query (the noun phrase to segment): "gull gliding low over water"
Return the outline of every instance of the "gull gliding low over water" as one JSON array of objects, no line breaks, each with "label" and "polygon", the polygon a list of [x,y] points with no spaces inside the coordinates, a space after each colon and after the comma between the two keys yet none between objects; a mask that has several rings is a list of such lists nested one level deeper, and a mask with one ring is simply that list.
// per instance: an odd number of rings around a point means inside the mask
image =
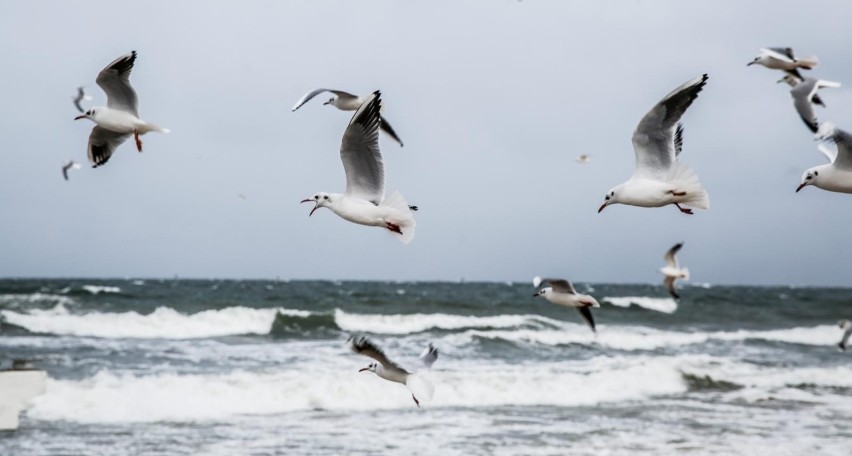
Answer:
[{"label": "gull gliding low over water", "polygon": [[829,159],[830,163],[814,167],[806,170],[796,191],[798,192],[808,185],[812,185],[823,190],[842,193],[852,193],[852,135],[836,127],[831,122],[825,122],[819,128],[815,136],[818,141],[829,141],[834,143],[834,149],[823,144],[818,145],[819,150]]},{"label": "gull gliding low over water", "polygon": [[88,157],[94,168],[100,166],[107,162],[116,148],[133,134],[138,151],[142,152],[142,142],[138,137],[152,131],[166,133],[170,131],[139,119],[137,96],[129,81],[130,74],[137,56],[135,51],[120,57],[111,63],[99,73],[96,82],[103,89],[107,96],[107,106],[91,108],[82,115],[76,117],[75,120],[84,119],[89,119],[96,123],[89,137],[88,150]]},{"label": "gull gliding low over water", "polygon": [[[316,96],[324,92],[328,92],[336,95],[322,104],[327,105],[331,105],[343,111],[355,111],[364,103],[365,98],[357,96],[347,92],[338,90],[320,88],[311,91],[304,95],[293,107],[291,111],[295,111]],[[403,143],[389,123],[382,115],[381,120],[380,128],[398,143],[402,147]]]},{"label": "gull gliding low over water", "polygon": [[624,204],[642,207],[660,207],[671,204],[675,205],[682,213],[693,215],[693,211],[680,205],[704,209],[709,208],[709,199],[696,174],[692,169],[677,160],[682,149],[683,137],[683,130],[680,119],[706,84],[708,76],[705,74],[678,87],[650,110],[641,120],[634,131],[632,140],[636,158],[636,166],[633,174],[629,180],[611,189],[605,196],[605,200],[598,210],[599,213],[611,204]]},{"label": "gull gliding low over water", "polygon": [[543,284],[549,285],[533,294],[533,297],[541,296],[551,303],[568,307],[576,308],[593,332],[596,333],[595,323],[589,307],[597,308],[601,306],[596,299],[589,295],[579,294],[569,280],[559,279],[542,279],[538,276],[533,279],[533,285],[537,287]]},{"label": "gull gliding low over water", "polygon": [[[376,361],[359,370],[359,372],[369,371],[386,380],[405,385],[409,390],[415,403],[419,407],[421,401],[428,402],[432,400],[434,393],[434,387],[428,380],[418,373],[411,373],[392,361],[375,345],[368,339],[364,337],[350,338],[348,342],[351,350],[355,353],[370,357]],[[430,369],[438,356],[438,351],[430,343],[418,358],[426,369]]]},{"label": "gull gliding low over water", "polygon": [[667,252],[664,257],[667,265],[659,270],[665,276],[664,281],[664,285],[671,296],[675,299],[679,299],[680,297],[676,289],[676,282],[678,279],[689,280],[689,272],[687,268],[680,268],[676,256],[677,252],[682,248],[683,244],[682,242],[675,245],[670,249]]},{"label": "gull gliding low over water", "polygon": [[362,225],[381,227],[399,236],[400,240],[407,244],[414,238],[416,224],[412,212],[417,207],[408,204],[399,192],[394,192],[388,197],[384,198],[384,169],[378,142],[378,131],[380,123],[381,94],[377,90],[364,103],[353,116],[344,134],[340,150],[340,154],[347,180],[346,190],[344,194],[320,192],[300,202],[314,202],[315,206],[308,215],[313,214],[318,208],[326,207],[345,220]]}]

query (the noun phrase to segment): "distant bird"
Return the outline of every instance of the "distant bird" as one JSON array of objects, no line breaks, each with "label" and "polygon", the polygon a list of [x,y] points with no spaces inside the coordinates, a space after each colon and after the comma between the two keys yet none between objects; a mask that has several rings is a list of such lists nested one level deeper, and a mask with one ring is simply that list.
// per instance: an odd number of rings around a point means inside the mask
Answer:
[{"label": "distant bird", "polygon": [[551,303],[563,306],[576,308],[582,317],[594,333],[596,333],[595,323],[590,308],[599,308],[600,306],[597,300],[593,297],[589,295],[579,294],[569,280],[559,279],[542,279],[537,276],[533,280],[534,287],[538,287],[543,284],[548,285],[534,293],[533,297],[541,296]]},{"label": "distant bird", "polygon": [[589,156],[590,155],[584,154],[579,156],[574,160],[578,163],[581,164],[586,164],[590,163],[591,160]]},{"label": "distant bird", "polygon": [[831,122],[825,122],[819,128],[815,138],[819,141],[829,141],[834,143],[835,147],[831,148],[819,143],[818,148],[828,159],[830,163],[814,167],[805,171],[796,192],[809,185],[828,191],[843,193],[852,193],[852,135],[836,127]]},{"label": "distant bird", "polygon": [[81,167],[80,165],[72,160],[71,160],[64,165],[63,164],[62,170],[62,174],[64,178],[64,180],[68,181],[69,180],[68,171],[71,169],[80,169]]},{"label": "distant bird", "polygon": [[246,200],[246,196],[243,194],[239,193],[238,195],[237,193],[237,197],[244,201]]},{"label": "distant bird", "polygon": [[170,131],[153,124],[147,123],[138,117],[138,105],[137,96],[129,81],[130,74],[137,56],[136,51],[130,53],[120,57],[111,63],[99,73],[96,82],[103,89],[107,96],[107,106],[92,108],[74,119],[89,119],[97,124],[90,134],[88,146],[88,157],[94,168],[100,166],[107,162],[116,148],[132,135],[135,139],[138,152],[142,152],[142,142],[138,137],[152,131],[166,133]]},{"label": "distant bird", "polygon": [[416,225],[411,208],[399,192],[394,192],[388,197],[384,198],[384,169],[378,142],[378,130],[380,123],[381,93],[377,91],[370,96],[353,116],[344,134],[340,152],[347,180],[345,194],[320,192],[300,202],[315,202],[315,207],[311,210],[309,217],[319,208],[326,207],[345,220],[362,225],[381,227],[399,236],[400,240],[407,244],[414,238]]},{"label": "distant bird", "polygon": [[92,97],[85,94],[84,88],[85,87],[81,86],[77,88],[77,95],[73,98],[73,102],[77,110],[82,113],[86,111],[81,104],[82,101],[87,101],[92,100]]},{"label": "distant bird", "polygon": [[679,299],[680,297],[676,289],[676,282],[678,279],[689,280],[689,272],[687,268],[680,268],[676,256],[677,252],[682,248],[683,244],[682,242],[675,245],[670,249],[667,252],[664,257],[667,265],[660,269],[660,271],[665,277],[663,282],[670,295],[675,299]]},{"label": "distant bird", "polygon": [[[357,96],[347,92],[338,90],[320,88],[311,91],[304,95],[293,107],[291,111],[295,111],[316,96],[324,92],[328,92],[336,95],[322,104],[327,105],[331,105],[343,111],[354,111],[364,104],[366,98]],[[402,148],[403,143],[391,126],[383,116],[381,120],[380,128],[399,144]]]},{"label": "distant bird", "polygon": [[[798,85],[803,82],[802,78],[795,76],[791,74],[787,74],[776,82],[778,83],[784,82],[792,88]],[[815,93],[812,98],[812,102],[817,105],[824,107],[826,106],[820,97],[818,93]]]},{"label": "distant bird", "polygon": [[814,56],[802,59],[796,59],[793,52],[792,48],[764,48],[760,49],[760,54],[747,64],[747,66],[758,64],[770,69],[774,69],[781,70],[799,79],[804,79],[797,69],[802,69],[809,70],[818,65],[818,59]]},{"label": "distant bird", "polygon": [[852,334],[852,322],[844,319],[839,321],[838,325],[841,330],[845,330],[841,340],[838,345],[841,351],[845,351],[847,347],[848,340]]},{"label": "distant bird", "polygon": [[676,159],[682,150],[683,130],[680,119],[706,84],[709,77],[705,74],[678,87],[650,110],[640,121],[633,134],[632,141],[636,156],[636,164],[634,172],[629,180],[611,189],[605,196],[605,200],[598,210],[599,214],[606,206],[618,203],[643,207],[661,207],[672,203],[683,213],[692,215],[693,211],[680,205],[704,209],[709,208],[709,198],[693,170]]},{"label": "distant bird", "polygon": [[816,133],[819,126],[816,116],[813,109],[812,101],[818,89],[825,87],[832,88],[841,87],[840,83],[831,81],[819,80],[812,78],[805,78],[802,82],[793,87],[790,92],[794,102],[794,107],[802,120],[811,132]]},{"label": "distant bird", "polygon": [[[351,350],[356,353],[369,357],[375,360],[366,367],[359,370],[359,372],[369,371],[386,380],[402,384],[408,388],[416,405],[419,407],[421,401],[428,402],[432,400],[434,393],[434,387],[429,380],[418,373],[411,373],[387,358],[383,351],[365,337],[349,338],[348,344]],[[438,357],[438,351],[430,342],[418,358],[426,369],[430,368]]]}]

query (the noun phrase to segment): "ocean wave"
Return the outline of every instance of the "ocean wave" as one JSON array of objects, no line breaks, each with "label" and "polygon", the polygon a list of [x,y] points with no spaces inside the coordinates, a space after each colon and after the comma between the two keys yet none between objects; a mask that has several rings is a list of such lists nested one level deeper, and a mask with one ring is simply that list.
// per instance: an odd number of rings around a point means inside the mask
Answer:
[{"label": "ocean wave", "polygon": [[89,285],[83,285],[81,288],[91,294],[96,295],[102,293],[121,293],[121,288],[116,286],[111,286]]},{"label": "ocean wave", "polygon": [[628,307],[634,305],[651,310],[670,314],[675,312],[677,308],[677,302],[672,299],[668,298],[642,297],[629,296],[627,297],[604,297],[602,300],[618,307]]},{"label": "ocean wave", "polygon": [[31,306],[35,304],[57,305],[66,306],[71,305],[75,303],[74,299],[70,297],[61,295],[45,293],[33,293],[29,294],[0,294],[0,307],[11,309],[18,308],[22,306]]},{"label": "ocean wave", "polygon": [[562,322],[538,315],[511,315],[477,316],[458,315],[437,313],[433,314],[361,314],[349,313],[336,309],[334,315],[335,324],[341,329],[350,332],[363,332],[377,334],[391,334],[395,335],[416,333],[431,330],[455,330],[469,328],[499,328],[560,326]]},{"label": "ocean wave", "polygon": [[33,309],[23,313],[7,310],[0,311],[0,315],[8,323],[24,328],[30,332],[63,335],[83,336],[107,338],[152,338],[185,339],[247,334],[268,334],[276,314],[303,316],[309,316],[309,312],[289,309],[275,308],[258,309],[243,307],[231,307],[218,310],[209,310],[187,315],[167,307],[159,307],[152,313],[143,315],[136,312],[106,313],[94,312],[79,314],[71,313],[61,304],[47,310]]}]

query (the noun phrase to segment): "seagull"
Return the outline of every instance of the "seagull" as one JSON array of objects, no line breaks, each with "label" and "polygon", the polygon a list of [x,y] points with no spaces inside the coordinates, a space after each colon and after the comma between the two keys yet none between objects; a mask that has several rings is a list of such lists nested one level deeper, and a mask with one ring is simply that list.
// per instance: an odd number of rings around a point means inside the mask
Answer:
[{"label": "seagull", "polygon": [[68,175],[68,171],[71,169],[80,169],[81,167],[82,166],[72,160],[71,160],[64,165],[63,164],[62,170],[62,174],[65,180],[68,181],[69,179]]},{"label": "seagull", "polygon": [[664,257],[667,265],[660,269],[660,271],[665,277],[663,282],[670,295],[675,299],[679,299],[680,297],[677,292],[676,287],[676,282],[678,279],[689,280],[689,272],[687,268],[679,268],[676,256],[677,252],[682,248],[684,242],[682,242],[675,245],[670,249],[667,252]]},{"label": "seagull", "polygon": [[582,164],[587,164],[589,163],[591,159],[590,159],[589,155],[585,154],[578,156],[575,160],[577,163]]},{"label": "seagull", "polygon": [[828,81],[811,78],[805,78],[802,83],[798,84],[789,90],[794,102],[794,107],[805,124],[813,133],[817,132],[819,125],[813,110],[812,101],[817,93],[818,89],[825,87],[832,88],[837,88],[842,85],[838,82]]},{"label": "seagull", "polygon": [[98,74],[96,81],[107,95],[107,106],[92,108],[73,120],[89,119],[96,123],[89,137],[88,150],[88,157],[94,168],[100,166],[107,162],[116,148],[132,134],[135,139],[138,152],[142,152],[142,142],[138,137],[152,131],[166,133],[170,131],[153,124],[147,123],[138,117],[138,107],[137,96],[129,81],[130,74],[137,56],[136,51],[132,51],[112,62]]},{"label": "seagull", "polygon": [[782,70],[799,79],[803,79],[798,70],[799,68],[809,70],[818,65],[818,59],[814,56],[802,59],[795,59],[792,48],[760,48],[760,54],[751,61],[747,65],[759,64],[767,68]]},{"label": "seagull", "polygon": [[[418,373],[411,373],[387,358],[383,351],[365,337],[349,338],[348,343],[351,350],[356,353],[367,356],[375,360],[366,367],[359,370],[359,372],[369,371],[386,380],[403,384],[408,388],[416,405],[420,408],[420,401],[430,402],[434,394],[434,386],[424,377]],[[438,351],[430,342],[418,358],[426,369],[430,369],[438,357]]]},{"label": "seagull", "polygon": [[661,207],[672,203],[683,213],[693,215],[692,209],[681,207],[681,204],[706,210],[709,206],[709,198],[693,170],[676,159],[682,150],[683,130],[680,119],[705,85],[709,77],[705,74],[683,84],[664,98],[642,118],[633,134],[632,141],[636,156],[636,165],[634,173],[629,180],[611,189],[605,196],[605,200],[598,210],[599,214],[608,205],[619,203],[643,207]]},{"label": "seagull", "polygon": [[576,308],[594,333],[596,333],[595,323],[589,307],[599,308],[600,306],[597,300],[593,296],[580,294],[576,291],[573,285],[570,281],[562,279],[542,279],[538,276],[533,279],[533,287],[538,287],[543,284],[549,285],[533,294],[533,297],[541,296],[551,303],[569,307]]},{"label": "seagull", "polygon": [[[791,74],[787,74],[777,81],[777,83],[786,82],[791,88],[795,87],[805,80],[804,79]],[[812,98],[812,102],[817,105],[824,107],[826,106],[819,96],[819,94],[815,93]]]},{"label": "seagull", "polygon": [[353,116],[343,136],[340,152],[347,180],[346,190],[344,194],[320,192],[300,202],[314,202],[315,206],[311,211],[309,216],[322,207],[326,207],[345,220],[362,225],[382,227],[397,235],[402,242],[408,244],[414,237],[416,224],[412,212],[416,210],[416,206],[410,206],[397,190],[384,199],[384,174],[382,158],[378,143],[378,131],[380,123],[381,95],[377,90],[369,97]]},{"label": "seagull", "polygon": [[852,193],[852,135],[836,127],[831,122],[825,122],[819,128],[815,137],[819,141],[830,141],[835,144],[835,148],[831,148],[819,143],[818,148],[828,159],[830,163],[814,167],[805,171],[796,192],[798,192],[808,185],[812,185],[827,191],[846,193]]},{"label": "seagull", "polygon": [[81,86],[77,88],[77,95],[73,98],[73,102],[77,110],[82,113],[86,111],[82,108],[81,101],[87,101],[92,100],[92,97],[85,94],[84,88],[85,87]]},{"label": "seagull", "polygon": [[840,329],[845,331],[841,340],[838,345],[841,351],[845,351],[847,347],[847,343],[849,339],[852,334],[852,322],[844,319],[839,321],[838,325]]},{"label": "seagull", "polygon": [[[311,91],[304,95],[294,106],[291,110],[294,112],[306,103],[316,96],[324,92],[328,92],[336,95],[322,104],[327,105],[331,105],[343,111],[354,111],[364,104],[365,99],[347,92],[338,90],[320,88]],[[381,120],[380,128],[403,147],[403,143],[389,123],[382,115]]]}]

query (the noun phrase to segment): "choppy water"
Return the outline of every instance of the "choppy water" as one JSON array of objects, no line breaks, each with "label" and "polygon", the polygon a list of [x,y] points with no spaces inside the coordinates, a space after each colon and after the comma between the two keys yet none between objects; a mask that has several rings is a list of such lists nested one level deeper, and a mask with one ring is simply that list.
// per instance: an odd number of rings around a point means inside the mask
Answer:
[{"label": "choppy water", "polygon": [[[0,355],[32,359],[50,374],[46,395],[35,398],[16,432],[0,433],[0,455],[260,455],[327,454],[542,455],[701,454],[848,455],[852,449],[852,353],[839,353],[837,319],[852,316],[852,289],[686,287],[679,305],[665,298],[661,286],[577,285],[603,302],[595,312],[599,333],[595,338],[575,312],[533,298],[530,284],[127,280],[0,280]],[[437,387],[434,401],[417,410],[404,387],[357,371],[369,361],[348,351],[344,344],[350,334],[366,334],[402,365],[415,367],[417,354],[431,341],[442,353],[429,376]]]}]

